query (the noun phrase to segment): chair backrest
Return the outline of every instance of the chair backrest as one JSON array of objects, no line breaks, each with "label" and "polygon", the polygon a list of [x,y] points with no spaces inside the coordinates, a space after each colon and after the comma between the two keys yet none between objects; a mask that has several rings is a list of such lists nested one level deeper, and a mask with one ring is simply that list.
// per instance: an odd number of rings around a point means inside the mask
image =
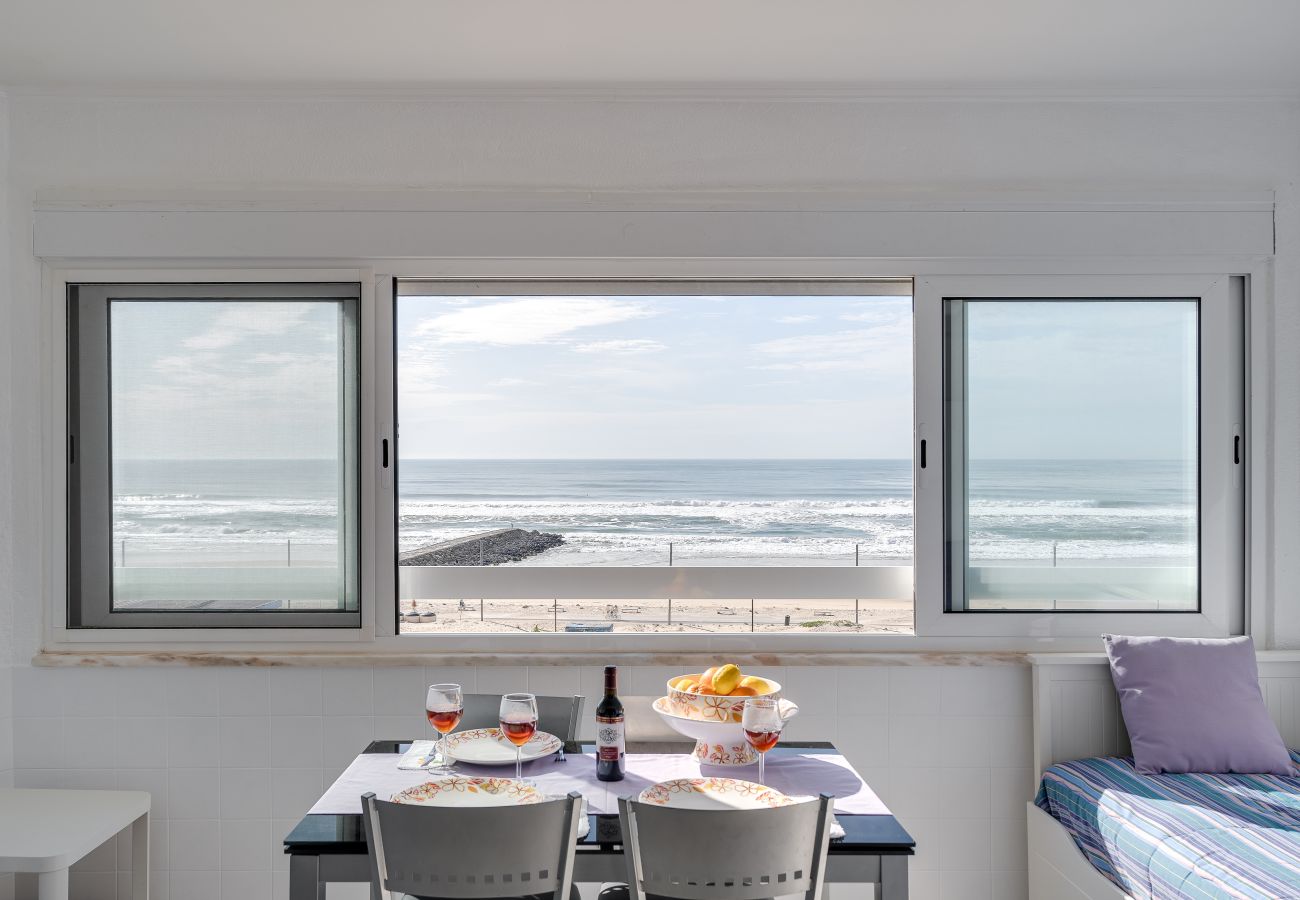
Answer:
[{"label": "chair backrest", "polygon": [[667,725],[660,715],[653,710],[653,704],[658,697],[633,695],[621,697],[624,707],[627,743],[644,742],[655,743],[688,741],[684,736]]},{"label": "chair backrest", "polygon": [[688,810],[668,808],[622,798],[619,802],[631,900],[645,900],[647,895],[694,900],[748,900],[800,893],[808,900],[819,900],[822,891],[831,820],[831,798],[824,794],[818,799],[770,809],[746,810]]},{"label": "chair backrest", "polygon": [[[581,720],[585,697],[579,695],[571,696],[536,696],[539,716],[538,729],[556,736],[565,741],[576,741]],[[463,695],[464,711],[458,730],[465,730],[498,726],[501,694],[473,694]]]},{"label": "chair backrest", "polygon": [[564,798],[523,806],[449,808],[399,804],[377,800],[372,792],[362,796],[364,824],[370,857],[373,897],[393,900],[404,895],[472,900],[550,893],[558,900],[567,899],[572,883],[580,797],[575,791]]}]

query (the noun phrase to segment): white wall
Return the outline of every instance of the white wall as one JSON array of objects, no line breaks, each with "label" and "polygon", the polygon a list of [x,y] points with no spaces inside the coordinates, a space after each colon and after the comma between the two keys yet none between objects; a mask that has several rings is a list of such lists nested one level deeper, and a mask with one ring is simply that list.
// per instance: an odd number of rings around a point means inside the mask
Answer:
[{"label": "white wall", "polygon": [[[0,400],[0,538],[0,613],[0,670],[6,660],[8,616],[12,606],[15,779],[21,784],[147,786],[156,797],[155,897],[183,899],[284,897],[284,871],[276,843],[324,782],[369,738],[414,733],[420,726],[419,685],[445,672],[389,669],[243,669],[37,670],[26,664],[37,647],[43,575],[40,472],[62,453],[39,445],[41,296],[38,264],[30,253],[32,201],[39,189],[323,188],[881,190],[1274,189],[1278,197],[1277,305],[1262,307],[1281,353],[1273,383],[1278,412],[1272,461],[1261,474],[1273,484],[1270,590],[1300,582],[1300,469],[1290,464],[1300,439],[1300,369],[1290,349],[1300,337],[1300,214],[1295,203],[1300,161],[1300,108],[1284,102],[1054,103],[1039,102],[687,103],[88,99],[14,96],[9,99],[10,153],[7,203],[13,271],[5,280],[0,259]],[[806,711],[793,734],[837,740],[921,842],[914,881],[916,898],[1016,898],[1024,895],[1024,802],[1029,790],[1028,675],[1022,666],[963,669],[894,666],[787,670],[784,678]],[[483,667],[458,674],[479,689],[594,690],[594,670]],[[77,897],[114,897],[119,879],[111,850],[89,861],[76,878]],[[1300,605],[1285,599],[1271,609],[1277,646],[1300,646]],[[663,672],[633,671],[633,692],[651,692]]]},{"label": "white wall", "polygon": [[[12,648],[13,595],[10,587],[12,568],[12,517],[5,513],[12,508],[9,497],[11,481],[11,430],[8,426],[11,420],[11,366],[0,364],[0,788],[12,785],[13,765],[12,695],[9,666]],[[8,181],[8,99],[0,94],[0,242],[0,320],[0,335],[8,335],[11,304],[10,240],[8,232],[9,210],[7,201]],[[5,900],[12,891],[12,877],[0,873],[0,900]],[[8,358],[7,340],[0,336],[0,361]]]}]

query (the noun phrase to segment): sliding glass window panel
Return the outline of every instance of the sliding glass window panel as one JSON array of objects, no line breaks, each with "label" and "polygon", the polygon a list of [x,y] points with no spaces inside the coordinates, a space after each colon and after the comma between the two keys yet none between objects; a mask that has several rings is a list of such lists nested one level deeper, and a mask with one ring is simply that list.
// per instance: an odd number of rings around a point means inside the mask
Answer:
[{"label": "sliding glass window panel", "polygon": [[73,307],[78,417],[71,432],[81,445],[69,465],[77,469],[74,518],[80,528],[73,621],[103,626],[355,625],[358,607],[356,405],[356,287],[243,285],[220,287],[78,288]]},{"label": "sliding glass window panel", "polygon": [[945,301],[948,578],[949,611],[1018,611],[1197,612],[1200,606],[1199,300],[1173,299],[949,299]]}]

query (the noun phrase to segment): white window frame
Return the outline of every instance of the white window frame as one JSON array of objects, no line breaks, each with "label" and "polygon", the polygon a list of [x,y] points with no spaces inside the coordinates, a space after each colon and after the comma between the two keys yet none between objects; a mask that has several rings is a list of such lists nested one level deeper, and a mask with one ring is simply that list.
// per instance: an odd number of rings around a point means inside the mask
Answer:
[{"label": "white window frame", "polygon": [[370,436],[375,432],[373,406],[365,397],[374,380],[374,342],[367,337],[374,329],[374,273],[368,268],[303,269],[299,268],[121,268],[46,269],[44,281],[48,312],[50,369],[46,372],[52,399],[46,419],[44,441],[47,447],[58,447],[52,459],[62,461],[66,444],[68,386],[67,305],[68,287],[83,284],[331,283],[355,282],[361,285],[359,359],[360,393],[358,430],[360,437],[360,473],[359,480],[360,624],[356,627],[217,627],[73,628],[68,623],[68,466],[51,464],[46,471],[46,504],[49,526],[46,537],[51,554],[48,576],[50,589],[44,611],[45,647],[76,650],[92,644],[115,649],[122,646],[208,649],[217,646],[314,643],[329,646],[375,639],[374,560],[365,531],[373,516],[376,453]]},{"label": "white window frame", "polygon": [[[918,297],[924,284],[965,272],[983,275],[1010,271],[1048,278],[1063,273],[1115,279],[1131,295],[1135,278],[1179,278],[1203,284],[1233,272],[1246,277],[1249,380],[1264,384],[1272,368],[1271,346],[1263,333],[1268,317],[1250,318],[1252,290],[1266,307],[1270,304],[1271,256],[1205,254],[1193,257],[1094,258],[1038,257],[969,260],[918,257],[867,259],[696,258],[678,259],[619,258],[338,260],[342,266],[320,268],[290,259],[252,268],[235,262],[202,269],[184,260],[45,258],[42,271],[46,311],[44,394],[47,399],[43,441],[46,447],[62,447],[66,390],[62,306],[67,284],[84,282],[321,281],[359,280],[362,284],[362,433],[374,436],[362,442],[362,521],[394,522],[393,495],[378,464],[378,440],[393,430],[383,411],[392,409],[392,381],[376,377],[377,345],[392,345],[391,304],[375,303],[375,296],[391,297],[395,278],[654,279],[658,278],[877,279],[913,271]],[[52,466],[45,471],[47,577],[43,607],[43,651],[58,654],[108,654],[107,660],[150,660],[158,650],[211,661],[258,658],[305,664],[351,661],[417,664],[432,659],[470,663],[509,660],[518,665],[591,661],[654,662],[709,658],[725,652],[736,659],[795,664],[856,664],[863,653],[992,652],[1095,649],[1098,623],[1083,638],[1063,632],[1063,617],[1043,617],[1019,633],[1004,626],[974,634],[940,625],[932,595],[918,578],[914,635],[773,634],[691,635],[396,635],[396,591],[381,583],[388,566],[375,567],[376,549],[363,532],[361,629],[250,629],[69,631],[64,617],[66,557],[63,466]],[[1244,630],[1267,646],[1268,575],[1272,552],[1266,542],[1250,540],[1250,534],[1269,534],[1266,480],[1250,481],[1247,469],[1248,585]],[[1271,394],[1249,391],[1245,448],[1250,467],[1267,465]],[[1132,617],[1110,620],[1115,628],[1137,626]],[[1157,620],[1165,633],[1177,633],[1168,618]],[[926,566],[918,545],[918,574]],[[918,412],[918,429],[927,428]]]},{"label": "white window frame", "polygon": [[[360,283],[315,283],[217,283],[79,284],[66,300],[69,346],[76,340],[77,359],[70,359],[69,375],[77,375],[78,385],[69,384],[68,432],[68,471],[75,473],[76,489],[69,489],[69,535],[80,536],[68,557],[68,616],[82,628],[247,628],[290,627],[359,628],[359,592],[361,536],[359,530],[359,415]],[[113,488],[110,311],[114,302],[198,303],[230,300],[247,304],[267,301],[351,304],[340,339],[340,379],[344,385],[339,442],[341,472],[340,521],[346,535],[340,538],[344,573],[339,588],[347,607],[331,610],[221,611],[170,609],[121,610],[114,608],[111,534],[101,533],[101,525],[112,518]]]},{"label": "white window frame", "polygon": [[[926,441],[927,466],[916,468],[916,626],[918,633],[951,636],[1038,636],[1094,638],[1104,631],[1185,636],[1220,636],[1245,633],[1247,458],[1234,463],[1234,439],[1246,440],[1246,279],[1227,276],[1067,276],[951,276],[918,278],[914,302],[917,349],[917,439]],[[1196,299],[1199,307],[1200,515],[1200,609],[1195,612],[1139,612],[1091,611],[1052,612],[950,611],[948,605],[945,475],[948,458],[945,430],[944,303],[949,300],[1012,299]]]}]

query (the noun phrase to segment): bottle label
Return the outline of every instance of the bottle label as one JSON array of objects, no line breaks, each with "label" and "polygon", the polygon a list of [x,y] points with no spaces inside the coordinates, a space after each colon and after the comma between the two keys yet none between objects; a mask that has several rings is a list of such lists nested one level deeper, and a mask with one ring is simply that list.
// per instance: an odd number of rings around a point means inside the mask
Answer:
[{"label": "bottle label", "polygon": [[623,717],[603,717],[597,716],[597,759],[604,761],[617,761],[625,755],[625,744],[624,721]]}]

